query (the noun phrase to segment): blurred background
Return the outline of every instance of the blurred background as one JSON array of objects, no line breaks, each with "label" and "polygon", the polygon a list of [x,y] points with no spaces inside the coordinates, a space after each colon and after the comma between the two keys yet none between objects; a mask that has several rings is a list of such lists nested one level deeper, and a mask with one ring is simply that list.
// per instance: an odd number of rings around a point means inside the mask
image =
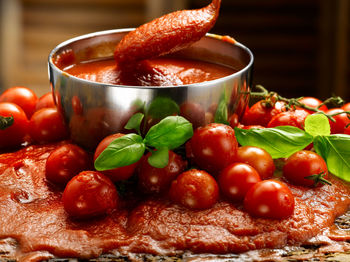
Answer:
[{"label": "blurred background", "polygon": [[[350,0],[342,0],[222,0],[222,9],[217,23],[211,32],[231,36],[251,49],[255,56],[255,65],[253,85],[262,84],[268,89],[279,92],[283,95],[291,97],[306,96],[315,96],[323,99],[335,94],[350,101],[350,53],[349,49],[350,43]],[[175,10],[199,8],[208,4],[210,0],[0,0],[0,90],[19,85],[30,87],[39,95],[50,91],[47,70],[47,58],[50,51],[59,43],[73,37],[92,32],[109,29],[135,27],[151,19]]]}]

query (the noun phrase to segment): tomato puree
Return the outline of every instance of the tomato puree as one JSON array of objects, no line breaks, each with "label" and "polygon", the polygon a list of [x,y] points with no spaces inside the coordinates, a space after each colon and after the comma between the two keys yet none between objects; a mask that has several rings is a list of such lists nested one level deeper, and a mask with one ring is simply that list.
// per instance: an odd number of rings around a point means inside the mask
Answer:
[{"label": "tomato puree", "polygon": [[210,209],[195,211],[184,208],[172,203],[166,198],[122,198],[117,210],[108,216],[91,220],[77,221],[70,218],[65,211],[61,200],[62,190],[52,186],[45,180],[45,163],[49,153],[63,143],[38,146],[30,146],[13,153],[0,154],[0,215],[0,240],[13,239],[13,244],[17,246],[14,256],[25,257],[34,253],[38,258],[53,255],[60,257],[77,257],[88,258],[111,252],[166,254],[188,251],[196,253],[234,253],[263,248],[279,248],[288,245],[298,245],[321,233],[333,224],[336,217],[347,211],[350,204],[350,188],[338,179],[331,177],[332,186],[327,185],[310,189],[289,185],[295,197],[295,212],[289,219],[277,220],[254,218],[242,211],[241,207],[222,200]]},{"label": "tomato puree", "polygon": [[133,67],[126,70],[116,64],[115,60],[111,59],[91,61],[79,63],[63,68],[64,71],[76,77],[96,82],[118,85],[141,86],[172,86],[185,85],[213,80],[227,76],[237,71],[225,66],[197,60],[174,58],[167,58],[163,57],[143,61],[133,65]]}]

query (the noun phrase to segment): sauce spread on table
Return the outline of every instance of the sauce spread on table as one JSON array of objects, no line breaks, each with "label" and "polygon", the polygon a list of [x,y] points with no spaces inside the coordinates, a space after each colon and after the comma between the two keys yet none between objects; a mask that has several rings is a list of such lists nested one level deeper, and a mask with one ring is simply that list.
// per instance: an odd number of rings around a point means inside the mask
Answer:
[{"label": "sauce spread on table", "polygon": [[289,185],[295,197],[295,210],[293,216],[283,220],[274,220],[251,217],[238,206],[222,200],[210,209],[195,211],[184,208],[170,202],[166,197],[158,198],[122,198],[119,208],[113,214],[97,219],[82,221],[72,220],[65,211],[61,200],[62,190],[52,187],[45,179],[45,163],[48,156],[62,142],[57,144],[30,146],[13,153],[0,154],[0,215],[0,240],[10,238],[15,240],[17,256],[22,258],[34,253],[36,257],[48,257],[52,254],[61,257],[78,257],[87,258],[114,251],[157,254],[172,254],[188,250],[197,253],[234,253],[263,248],[279,248],[288,245],[298,245],[321,233],[333,224],[335,218],[346,211],[350,205],[350,187],[334,177],[329,178],[333,186],[326,185],[312,189]]},{"label": "sauce spread on table", "polygon": [[118,85],[141,86],[172,86],[185,85],[213,80],[227,76],[236,72],[234,69],[220,65],[197,60],[174,58],[167,58],[163,57],[143,61],[136,64],[131,68],[127,70],[122,70],[123,66],[118,66],[114,59],[108,59],[84,62],[76,64],[63,68],[64,71],[76,77],[96,82]]}]

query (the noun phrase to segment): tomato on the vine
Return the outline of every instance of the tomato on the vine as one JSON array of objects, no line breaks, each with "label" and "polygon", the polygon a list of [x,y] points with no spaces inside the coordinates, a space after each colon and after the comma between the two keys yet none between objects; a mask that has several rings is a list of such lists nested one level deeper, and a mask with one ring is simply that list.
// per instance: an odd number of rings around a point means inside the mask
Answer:
[{"label": "tomato on the vine", "polygon": [[251,166],[247,164],[243,163],[233,163],[228,166],[222,170],[218,177],[218,183],[222,193],[229,199],[233,201],[242,201],[250,188],[256,183],[262,181],[257,171]]},{"label": "tomato on the vine", "polygon": [[253,125],[258,125],[266,127],[267,125],[274,116],[284,111],[285,105],[285,103],[278,101],[273,104],[271,104],[265,101],[266,100],[261,100],[256,103],[247,110],[244,115],[242,121],[243,124],[248,126]]},{"label": "tomato on the vine", "polygon": [[203,127],[201,127],[195,130],[193,135],[186,146],[187,155],[193,157],[193,161],[201,168],[213,174],[217,174],[221,170],[227,166],[234,161],[237,151],[238,144],[234,134],[234,130],[229,126],[223,124],[213,123]]},{"label": "tomato on the vine", "polygon": [[[312,97],[304,97],[298,100],[298,101],[303,104],[309,107],[321,110],[321,111],[326,112],[328,109],[326,105],[321,105],[322,103],[322,101],[316,98]],[[311,114],[316,112],[311,110],[305,109],[305,110],[310,114]]]},{"label": "tomato on the vine", "polygon": [[13,117],[13,121],[12,125],[4,129],[0,129],[0,148],[8,148],[20,146],[24,141],[25,143],[25,138],[28,133],[28,124],[29,122],[25,113],[22,108],[17,105],[13,103],[5,102],[0,102],[0,116],[5,117]]},{"label": "tomato on the vine", "polygon": [[350,115],[349,115],[346,113],[341,113],[345,111],[344,110],[340,108],[331,108],[333,109],[329,109],[326,113],[329,115],[337,114],[333,116],[334,121],[329,120],[331,131],[332,134],[339,134],[344,133],[344,131],[347,125],[350,124]]},{"label": "tomato on the vine", "polygon": [[293,126],[297,127],[301,129],[304,129],[304,123],[306,118],[309,114],[306,110],[300,109],[295,109],[297,110],[292,110],[280,113],[280,114],[274,116],[270,121],[267,126],[270,128],[272,127],[283,126]]},{"label": "tomato on the vine", "polygon": [[191,209],[204,209],[212,207],[218,200],[219,196],[219,188],[217,183],[215,179],[205,171],[195,169],[191,169],[181,174],[172,182],[169,193],[172,201],[179,204]]},{"label": "tomato on the vine", "polygon": [[169,156],[168,165],[163,168],[157,168],[152,166],[148,163],[148,159],[151,155],[151,152],[147,153],[141,160],[138,169],[138,185],[142,192],[147,193],[162,193],[169,189],[172,181],[181,173],[186,169],[187,163],[181,156],[176,154],[172,151],[169,151]]},{"label": "tomato on the vine", "polygon": [[273,180],[264,180],[257,183],[250,188],[245,197],[244,202],[244,208],[250,215],[263,218],[278,219],[283,219],[288,217],[292,215],[294,211],[294,197],[292,193],[288,187],[283,183],[279,181]]},{"label": "tomato on the vine", "polygon": [[236,161],[248,164],[254,168],[259,174],[262,180],[263,179],[267,179],[272,177],[274,173],[275,169],[274,161],[273,160],[271,156],[267,151],[263,149],[258,147],[248,146],[243,146],[238,148],[237,152]]},{"label": "tomato on the vine", "polygon": [[35,93],[30,89],[26,87],[16,86],[17,87],[12,87],[4,91],[0,96],[0,102],[10,102],[16,104],[21,107],[26,114],[28,119],[31,117],[35,110],[36,104],[38,99]]},{"label": "tomato on the vine", "polygon": [[307,186],[313,186],[320,185],[325,183],[328,176],[328,169],[326,163],[321,156],[314,152],[306,150],[302,150],[295,153],[290,156],[286,161],[283,167],[283,176],[291,183],[296,185]]},{"label": "tomato on the vine", "polygon": [[[114,169],[102,171],[100,172],[107,176],[114,182],[122,180],[125,180],[131,177],[134,173],[136,169],[139,162],[137,162],[130,165],[116,168]],[[103,139],[98,145],[95,150],[94,157],[94,162],[97,158],[107,147],[112,142],[116,139],[120,137],[124,136],[124,134],[118,133],[107,136]]]},{"label": "tomato on the vine", "polygon": [[69,180],[82,171],[91,169],[92,163],[91,165],[92,160],[89,156],[83,149],[76,145],[72,144],[67,144],[59,147],[52,151],[49,156],[46,162],[46,173],[45,173],[47,180],[53,183],[61,186],[67,184]]},{"label": "tomato on the vine", "polygon": [[83,171],[71,179],[68,183],[63,193],[62,198],[64,208],[69,215],[75,218],[82,219],[109,214],[117,207],[118,199],[118,194],[116,188],[110,179],[101,173],[94,171]]},{"label": "tomato on the vine", "polygon": [[38,143],[42,143],[53,142],[69,138],[69,132],[60,113],[58,112],[57,108],[43,108],[34,113],[30,120],[29,125],[29,132],[32,139]]}]

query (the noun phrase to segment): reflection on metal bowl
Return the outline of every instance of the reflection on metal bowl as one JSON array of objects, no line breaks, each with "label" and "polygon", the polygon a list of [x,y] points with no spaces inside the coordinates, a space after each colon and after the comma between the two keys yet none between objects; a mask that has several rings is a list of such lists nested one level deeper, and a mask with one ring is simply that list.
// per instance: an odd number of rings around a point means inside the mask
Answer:
[{"label": "reflection on metal bowl", "polygon": [[116,43],[132,29],[119,29],[99,32],[81,36],[67,41],[57,46],[49,55],[49,73],[50,81],[57,106],[62,113],[70,128],[72,140],[87,148],[92,149],[108,134],[125,131],[124,126],[132,115],[137,112],[145,113],[145,130],[168,115],[180,114],[192,122],[194,127],[201,126],[214,121],[227,122],[233,117],[241,116],[248,101],[248,92],[251,82],[253,55],[249,49],[239,43],[232,43],[221,40],[215,35],[208,34],[190,47],[172,55],[177,57],[194,59],[221,64],[235,68],[237,72],[222,78],[206,82],[176,86],[124,86],[101,83],[80,79],[65,72],[56,66],[54,62],[57,57],[65,53],[72,53],[76,62],[112,57]]}]

